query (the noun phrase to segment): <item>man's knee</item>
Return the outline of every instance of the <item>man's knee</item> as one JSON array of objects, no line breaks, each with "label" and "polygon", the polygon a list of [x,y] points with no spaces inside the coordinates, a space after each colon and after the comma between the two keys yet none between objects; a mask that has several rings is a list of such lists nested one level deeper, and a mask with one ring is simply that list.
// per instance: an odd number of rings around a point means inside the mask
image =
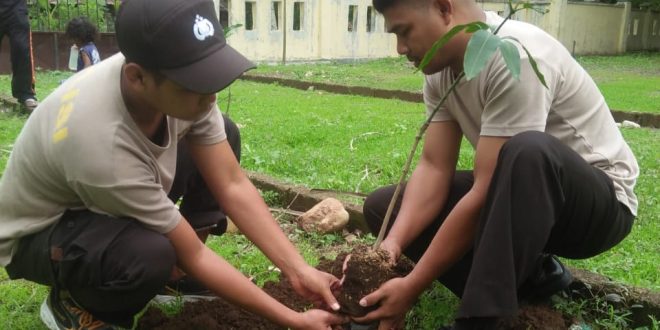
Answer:
[{"label": "man's knee", "polygon": [[388,186],[380,188],[368,195],[363,205],[363,213],[366,221],[372,233],[378,233],[390,202],[393,192],[392,188]]},{"label": "man's knee", "polygon": [[535,161],[542,159],[552,151],[551,145],[558,142],[560,142],[547,133],[535,131],[525,131],[527,132],[520,133],[510,138],[503,146],[500,152],[500,161],[509,161],[522,162]]},{"label": "man's knee", "polygon": [[228,116],[223,114],[224,125],[228,143],[229,143],[232,150],[235,155],[237,160],[240,162],[241,158],[241,142],[240,131],[238,127]]},{"label": "man's knee", "polygon": [[136,225],[116,240],[108,249],[105,267],[114,268],[117,270],[116,276],[127,279],[140,285],[152,286],[156,289],[164,285],[168,279],[176,262],[176,256],[171,242],[163,235],[153,231],[145,229]]}]

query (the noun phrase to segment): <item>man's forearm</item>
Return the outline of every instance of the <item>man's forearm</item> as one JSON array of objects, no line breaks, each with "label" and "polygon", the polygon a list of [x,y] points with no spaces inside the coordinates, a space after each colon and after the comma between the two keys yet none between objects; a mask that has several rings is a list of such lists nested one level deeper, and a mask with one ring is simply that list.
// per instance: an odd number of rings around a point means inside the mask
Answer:
[{"label": "man's forearm", "polygon": [[478,222],[478,217],[483,205],[485,198],[475,191],[473,189],[460,200],[445,220],[426,251],[409,276],[412,283],[415,283],[415,289],[420,293],[426,289],[436,278],[440,276],[471,249],[474,240]]},{"label": "man's forearm", "polygon": [[174,247],[176,253],[178,264],[182,269],[208,287],[211,291],[233,303],[237,304],[248,310],[264,316],[276,323],[288,326],[292,326],[296,319],[297,313],[278,302],[263,291],[227,262],[204,245],[197,237],[186,221],[182,220],[180,224],[167,235]]},{"label": "man's forearm", "polygon": [[282,270],[284,274],[289,275],[293,272],[306,264],[304,260],[297,251],[293,245],[288,239],[272,216],[267,206],[252,183],[245,176],[245,179],[227,187],[226,196],[222,199],[226,202],[222,206],[245,236],[256,244],[263,253],[278,267]]},{"label": "man's forearm", "polygon": [[[278,324],[288,326],[292,326],[297,314],[283,305],[267,294],[225,261],[217,256],[214,252],[207,248],[204,253],[207,255],[203,258],[206,262],[200,262],[199,269],[199,273],[193,275],[198,278],[202,276],[201,283],[212,283],[215,285],[209,288],[214,292],[220,293],[222,297],[235,304],[239,305],[248,310],[263,316]],[[218,274],[222,274],[222,279],[218,279]]]},{"label": "man's forearm", "polygon": [[413,173],[407,185],[403,199],[401,208],[390,232],[388,238],[395,241],[404,250],[434,219],[444,207],[449,191],[449,185],[452,179],[454,172],[440,171],[427,164],[421,163]]}]

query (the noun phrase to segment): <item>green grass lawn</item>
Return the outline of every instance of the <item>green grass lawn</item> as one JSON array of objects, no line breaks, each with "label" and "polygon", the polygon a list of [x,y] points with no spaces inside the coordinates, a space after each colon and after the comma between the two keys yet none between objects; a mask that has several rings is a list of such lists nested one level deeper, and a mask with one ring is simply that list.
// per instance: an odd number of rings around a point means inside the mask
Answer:
[{"label": "green grass lawn", "polygon": [[[318,188],[367,193],[380,186],[393,183],[397,180],[424,113],[423,104],[332,94],[316,91],[305,91],[240,81],[231,87],[230,116],[240,125],[243,139],[243,168],[263,173],[287,182]],[[629,237],[617,247],[599,256],[581,261],[566,261],[571,265],[595,271],[627,284],[660,290],[660,273],[656,262],[660,256],[655,240],[660,234],[660,214],[658,181],[660,134],[654,129],[624,129],[623,133],[638,158],[642,172],[636,190],[640,200],[639,216]],[[613,109],[628,109],[660,113],[660,55],[647,53],[613,57],[583,57],[577,58],[595,79]],[[277,66],[260,65],[255,73],[340,84],[373,86],[374,81],[380,82],[378,88],[420,91],[422,76],[402,59],[384,59],[360,63]],[[0,327],[10,329],[43,329],[38,317],[39,305],[47,293],[46,288],[23,281],[10,281],[0,268]],[[275,276],[268,270],[269,262],[241,235],[226,235],[212,240],[209,245],[247,275],[256,276],[260,283]],[[457,300],[438,285],[424,295],[409,318],[408,329],[430,329],[451,319]],[[0,174],[3,171],[14,141],[26,119],[26,115],[0,114]],[[317,263],[323,247],[345,245],[340,236],[312,236],[299,232],[291,237],[311,264]],[[42,99],[72,73],[66,72],[38,72],[37,96]],[[472,167],[473,151],[464,140],[458,167],[468,169]],[[0,75],[0,86],[7,86],[1,93],[7,96],[10,76]],[[228,90],[219,95],[220,108],[226,108]]]},{"label": "green grass lawn", "polygon": [[[616,110],[660,113],[660,52],[646,52],[644,53],[634,53],[618,56],[581,56],[576,58],[590,74],[604,95],[610,108]],[[397,90],[421,91],[424,76],[413,68],[404,57],[354,62],[335,62],[281,65],[260,64],[252,73],[300,80]],[[59,82],[73,73],[63,72],[37,72],[37,97],[42,100]],[[0,75],[0,86],[9,86],[10,78],[6,75]],[[7,88],[0,93],[8,95],[11,89]]]},{"label": "green grass lawn", "polygon": [[[582,56],[577,58],[598,85],[611,109],[626,111],[635,111],[660,113],[660,52],[649,52],[647,53],[635,53],[619,56]],[[399,58],[383,59],[363,62],[297,64],[285,66],[261,64],[252,73],[300,80],[387,89],[413,91],[421,91],[423,75],[411,66],[403,56]]]},{"label": "green grass lawn", "polygon": [[[422,104],[362,97],[330,94],[317,91],[304,91],[243,81],[239,81],[231,87],[232,101],[228,114],[241,126],[243,142],[243,168],[272,176],[280,180],[312,187],[367,193],[380,186],[393,183],[397,180],[417,129],[424,118],[424,109]],[[660,290],[660,270],[657,264],[660,254],[656,241],[660,234],[660,215],[658,179],[660,140],[659,131],[654,129],[622,129],[623,134],[637,156],[641,169],[641,174],[636,190],[640,200],[639,216],[629,237],[617,247],[597,257],[581,261],[568,261],[573,265],[601,273],[624,283]],[[45,288],[25,281],[9,281],[4,270],[0,269],[0,323],[5,329],[44,329],[38,318],[38,309],[47,292]],[[246,274],[257,278],[260,283],[274,276],[268,269],[269,262],[241,235],[226,235],[211,240],[210,246]],[[438,324],[450,320],[457,301],[438,285],[425,294],[409,318],[408,329],[434,329]],[[317,236],[297,232],[291,237],[309,262],[316,263],[325,247],[335,247],[345,244],[340,236]],[[0,174],[4,169],[14,141],[27,116],[10,113],[0,113]],[[38,97],[41,99],[71,73],[62,72],[42,73],[38,77],[40,85]],[[411,68],[399,60],[399,69],[386,60],[365,64],[369,67],[398,70],[400,75],[409,75]],[[464,140],[459,161],[459,168],[472,168],[473,151]],[[219,95],[220,108],[226,108],[227,90]],[[347,72],[332,71],[332,77],[353,76]],[[366,76],[360,79],[388,81],[387,77]],[[9,86],[8,76],[0,76],[0,86]],[[648,60],[657,64],[658,56]],[[635,68],[625,67],[627,71],[634,72]],[[587,58],[597,62],[601,58]],[[594,66],[608,66],[595,62]],[[641,71],[654,69],[647,67]]]},{"label": "green grass lawn", "polygon": [[[423,105],[415,103],[334,95],[245,82],[239,82],[232,87],[232,102],[230,114],[242,127],[244,151],[242,164],[247,169],[267,174],[284,181],[300,184],[310,187],[367,193],[380,186],[396,182],[419,125],[423,119]],[[660,207],[657,202],[660,191],[656,183],[660,177],[659,170],[660,131],[653,129],[623,129],[622,132],[636,155],[641,168],[641,174],[636,190],[640,200],[639,216],[632,233],[622,245],[596,258],[571,263],[631,284],[660,290],[660,270],[657,265],[660,255],[656,240],[660,233]],[[465,169],[472,168],[473,150],[464,140],[458,167]],[[291,107],[293,101],[297,106]]]}]

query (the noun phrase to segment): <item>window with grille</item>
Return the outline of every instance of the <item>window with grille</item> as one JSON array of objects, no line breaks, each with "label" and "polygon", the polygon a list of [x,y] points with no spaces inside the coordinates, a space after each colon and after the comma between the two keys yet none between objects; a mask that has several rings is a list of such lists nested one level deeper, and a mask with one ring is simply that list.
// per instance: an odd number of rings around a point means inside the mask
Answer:
[{"label": "window with grille", "polygon": [[358,6],[356,5],[349,5],[348,16],[348,32],[352,32],[357,31],[358,15]]},{"label": "window with grille", "polygon": [[293,30],[296,31],[301,31],[304,23],[304,2],[298,1],[294,2],[293,15]]},{"label": "window with grille", "polygon": [[249,31],[249,30],[253,30],[255,29],[256,17],[256,2],[250,1],[246,1],[245,4],[245,29]]}]

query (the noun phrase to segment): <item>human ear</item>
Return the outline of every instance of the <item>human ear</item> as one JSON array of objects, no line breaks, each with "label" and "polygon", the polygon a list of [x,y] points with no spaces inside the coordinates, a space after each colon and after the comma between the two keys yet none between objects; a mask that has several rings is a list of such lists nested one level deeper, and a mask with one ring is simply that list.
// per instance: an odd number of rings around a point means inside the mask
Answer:
[{"label": "human ear", "polygon": [[449,24],[451,20],[451,17],[455,10],[454,6],[455,6],[454,0],[432,0],[432,10],[439,14],[441,18],[445,21],[445,24]]},{"label": "human ear", "polygon": [[145,70],[139,65],[134,63],[128,63],[124,65],[123,70],[124,79],[126,83],[131,89],[136,90],[145,90],[147,83],[147,74]]}]

